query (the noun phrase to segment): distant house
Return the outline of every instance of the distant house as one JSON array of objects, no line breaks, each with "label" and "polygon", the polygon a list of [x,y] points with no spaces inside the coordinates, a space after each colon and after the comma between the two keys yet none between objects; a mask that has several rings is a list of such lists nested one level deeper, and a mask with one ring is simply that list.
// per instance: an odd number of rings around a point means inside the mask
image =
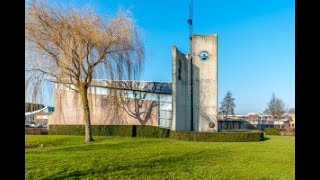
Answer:
[{"label": "distant house", "polygon": [[224,120],[220,119],[219,121],[218,119],[218,127],[219,131],[234,129],[249,129],[247,124],[248,124],[245,120],[239,119],[230,119]]},{"label": "distant house", "polygon": [[289,127],[289,121],[286,119],[276,119],[274,120],[268,120],[266,126],[266,127],[273,128],[285,128]]},{"label": "distant house", "polygon": [[54,111],[54,107],[48,106],[44,106],[43,104],[29,103],[25,103],[25,124],[27,125],[34,124],[38,124],[47,125],[47,122],[49,117]]},{"label": "distant house", "polygon": [[249,113],[246,115],[223,115],[221,114],[218,116],[219,128],[223,130],[224,129],[254,129],[275,128],[281,128],[294,127],[294,113],[293,115],[285,116],[278,118],[276,116],[274,120],[271,115],[262,114],[254,113]]},{"label": "distant house", "polygon": [[248,116],[246,115],[226,115],[228,116],[221,114],[218,115],[218,120],[247,120],[248,118]]},{"label": "distant house", "polygon": [[289,127],[294,128],[295,128],[295,114],[291,113],[293,114],[290,114],[288,115]]},{"label": "distant house", "polygon": [[251,121],[257,121],[261,119],[262,118],[258,115],[260,114],[254,113],[249,113],[248,116],[248,120]]},{"label": "distant house", "polygon": [[219,116],[218,114],[218,129],[224,131],[222,130],[243,129],[251,129],[251,128],[247,121],[248,117],[247,115],[224,115],[220,114]]},{"label": "distant house", "polygon": [[48,121],[48,120],[50,116],[53,112],[41,112],[37,113],[35,117],[34,122],[37,124],[47,125]]}]

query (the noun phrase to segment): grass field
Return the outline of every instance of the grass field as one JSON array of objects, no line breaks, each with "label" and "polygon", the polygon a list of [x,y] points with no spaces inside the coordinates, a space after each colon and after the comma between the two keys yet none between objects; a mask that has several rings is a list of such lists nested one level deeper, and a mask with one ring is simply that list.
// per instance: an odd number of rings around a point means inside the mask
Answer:
[{"label": "grass field", "polygon": [[26,135],[25,164],[25,179],[32,179],[141,179],[224,179],[228,180],[233,179],[278,179],[295,179],[295,150],[295,138],[283,136],[266,136],[270,139],[258,142],[191,142],[166,139],[142,138],[104,137],[94,137],[96,141],[91,144],[83,144],[84,137],[78,136]]}]

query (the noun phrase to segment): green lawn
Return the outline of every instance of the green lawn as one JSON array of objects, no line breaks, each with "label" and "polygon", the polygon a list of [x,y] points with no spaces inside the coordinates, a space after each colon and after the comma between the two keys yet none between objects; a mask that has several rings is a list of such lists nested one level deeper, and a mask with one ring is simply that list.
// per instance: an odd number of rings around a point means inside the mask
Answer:
[{"label": "green lawn", "polygon": [[[224,179],[228,180],[233,179],[246,179],[250,180],[257,179],[295,179],[295,150],[295,138],[283,136],[268,136],[268,140],[257,142],[192,142],[167,139],[141,138],[105,137],[94,137],[96,141],[91,144],[83,144],[84,137],[80,136],[26,135],[26,146],[31,147],[25,149],[25,179],[32,179],[141,179]],[[42,147],[35,147],[42,145]]]}]

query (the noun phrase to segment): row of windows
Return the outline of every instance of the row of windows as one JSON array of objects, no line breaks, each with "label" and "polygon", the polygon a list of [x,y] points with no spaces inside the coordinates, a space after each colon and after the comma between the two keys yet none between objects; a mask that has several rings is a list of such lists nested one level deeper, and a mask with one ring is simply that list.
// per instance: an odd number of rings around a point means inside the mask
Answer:
[{"label": "row of windows", "polygon": [[[172,102],[172,95],[170,94],[164,94],[148,92],[135,91],[131,90],[122,90],[123,95],[126,97],[130,98],[134,98],[150,100],[154,100],[162,102]],[[103,95],[108,95],[112,94],[112,91],[110,89],[106,88],[94,87],[90,87],[88,91],[91,93],[93,93]],[[67,90],[69,89],[61,85],[57,85],[57,87],[56,88],[60,90]]]}]

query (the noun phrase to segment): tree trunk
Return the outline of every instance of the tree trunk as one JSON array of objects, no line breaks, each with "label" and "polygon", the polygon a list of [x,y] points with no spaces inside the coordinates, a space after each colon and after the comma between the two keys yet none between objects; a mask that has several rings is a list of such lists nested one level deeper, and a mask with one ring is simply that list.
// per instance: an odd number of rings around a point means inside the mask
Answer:
[{"label": "tree trunk", "polygon": [[91,127],[91,123],[90,112],[88,98],[87,93],[87,89],[89,88],[82,87],[79,93],[80,93],[81,98],[82,102],[84,115],[83,118],[85,125],[85,143],[89,143],[90,141],[94,141],[93,137],[92,139]]}]

